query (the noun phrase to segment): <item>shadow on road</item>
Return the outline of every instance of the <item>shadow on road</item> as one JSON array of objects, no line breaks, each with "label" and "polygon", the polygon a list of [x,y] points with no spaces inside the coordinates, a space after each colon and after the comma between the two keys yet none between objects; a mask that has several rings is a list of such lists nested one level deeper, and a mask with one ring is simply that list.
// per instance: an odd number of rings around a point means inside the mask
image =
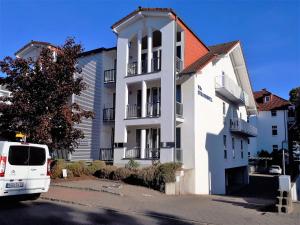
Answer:
[{"label": "shadow on road", "polygon": [[147,212],[146,215],[142,215],[117,211],[109,209],[104,209],[74,206],[65,204],[59,204],[49,201],[34,201],[20,202],[6,201],[4,202],[0,200],[0,225],[13,225],[17,224],[30,225],[38,224],[49,225],[55,224],[64,225],[90,225],[95,224],[99,225],[104,224],[128,224],[132,225],[143,224],[161,224],[159,225],[176,224],[189,225],[194,223],[187,222],[178,217],[171,216],[164,214],[153,212]]}]

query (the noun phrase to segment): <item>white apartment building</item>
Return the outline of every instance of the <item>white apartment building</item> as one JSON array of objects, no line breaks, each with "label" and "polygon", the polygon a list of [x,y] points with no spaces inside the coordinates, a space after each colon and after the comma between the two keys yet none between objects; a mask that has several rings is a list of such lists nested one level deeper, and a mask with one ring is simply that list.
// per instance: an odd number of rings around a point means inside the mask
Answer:
[{"label": "white apartment building", "polygon": [[270,153],[275,150],[275,151],[279,150],[283,148],[288,149],[288,131],[289,125],[294,119],[293,111],[289,110],[292,106],[290,102],[272,93],[266,89],[262,89],[262,90],[254,92],[254,96],[256,101],[258,112],[256,116],[250,118],[250,124],[258,128],[258,134],[256,138],[250,138],[249,151],[250,156],[256,156],[258,151],[264,150]]},{"label": "white apartment building", "polygon": [[[257,112],[256,105],[240,42],[236,41],[207,47],[171,8],[139,8],[114,24],[111,28],[117,37],[117,46],[113,48],[102,48],[82,53],[79,57],[79,65],[82,69],[82,77],[89,87],[79,96],[73,96],[73,100],[85,108],[95,112],[95,118],[85,120],[78,127],[84,131],[85,137],[78,148],[72,155],[71,160],[90,159],[99,159],[109,161],[118,166],[125,166],[131,158],[143,166],[151,165],[156,162],[183,162],[185,192],[197,194],[224,194],[235,188],[248,182],[248,138],[257,136],[257,128],[247,122],[248,118],[255,117]],[[33,54],[41,42],[31,42],[16,53],[18,57]]]}]

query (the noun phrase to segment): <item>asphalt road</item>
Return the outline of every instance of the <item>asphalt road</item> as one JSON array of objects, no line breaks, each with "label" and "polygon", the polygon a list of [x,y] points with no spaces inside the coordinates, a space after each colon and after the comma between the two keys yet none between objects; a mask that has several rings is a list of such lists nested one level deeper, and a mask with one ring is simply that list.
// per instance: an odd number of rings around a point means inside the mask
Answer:
[{"label": "asphalt road", "polygon": [[69,204],[58,203],[50,201],[42,200],[19,202],[2,202],[0,199],[0,225],[51,225],[53,224],[58,225],[92,225],[96,224],[98,225],[107,224],[111,225],[124,224],[132,225],[139,224],[154,224],[165,225],[170,224],[174,225],[179,224],[187,225],[196,223],[189,221],[184,221],[173,218],[167,218],[158,214],[146,215],[124,212],[101,208],[94,208]]}]

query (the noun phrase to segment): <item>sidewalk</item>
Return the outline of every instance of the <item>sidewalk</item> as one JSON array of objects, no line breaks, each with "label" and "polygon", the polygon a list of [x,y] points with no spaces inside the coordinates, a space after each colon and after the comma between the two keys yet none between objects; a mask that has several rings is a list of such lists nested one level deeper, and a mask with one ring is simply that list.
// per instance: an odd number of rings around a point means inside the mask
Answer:
[{"label": "sidewalk", "polygon": [[299,225],[300,217],[300,204],[295,204],[294,211],[292,214],[284,215],[273,213],[266,213],[256,210],[269,203],[268,200],[251,198],[241,198],[222,196],[198,196],[194,195],[178,196],[167,196],[159,192],[147,188],[123,184],[120,190],[122,195],[113,194],[102,191],[101,187],[117,184],[114,182],[99,180],[86,180],[78,181],[55,183],[50,189],[48,193],[43,194],[43,199],[65,202],[93,207],[108,208],[133,213],[177,218],[195,222],[211,224],[223,224],[246,225],[255,224],[290,225]]}]

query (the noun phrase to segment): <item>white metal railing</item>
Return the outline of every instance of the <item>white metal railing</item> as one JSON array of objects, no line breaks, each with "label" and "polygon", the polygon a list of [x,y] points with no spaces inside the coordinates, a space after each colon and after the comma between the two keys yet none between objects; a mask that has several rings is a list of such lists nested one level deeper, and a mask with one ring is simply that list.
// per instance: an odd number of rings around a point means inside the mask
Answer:
[{"label": "white metal railing", "polygon": [[[244,91],[243,91],[241,87],[238,86],[230,77],[225,74],[220,75],[216,76],[215,85],[216,90],[225,89],[233,96],[238,100],[242,102],[246,105],[248,105],[248,94]],[[225,97],[227,97],[226,95]],[[222,92],[221,93],[222,95]]]},{"label": "white metal railing", "polygon": [[252,136],[257,136],[257,128],[251,125],[245,121],[241,119],[237,118],[234,118],[230,120],[230,127],[231,131],[236,131]]}]

